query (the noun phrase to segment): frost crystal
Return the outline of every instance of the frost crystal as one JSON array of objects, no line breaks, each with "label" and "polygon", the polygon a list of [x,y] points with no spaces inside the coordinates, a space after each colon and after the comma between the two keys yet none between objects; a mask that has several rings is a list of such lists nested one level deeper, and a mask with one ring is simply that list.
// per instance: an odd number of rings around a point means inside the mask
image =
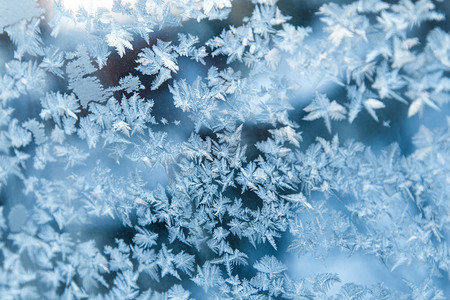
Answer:
[{"label": "frost crystal", "polygon": [[0,0],[0,299],[450,299],[450,200],[450,76],[449,7],[445,1],[419,0],[298,1],[288,0],[151,0],[77,1]]}]

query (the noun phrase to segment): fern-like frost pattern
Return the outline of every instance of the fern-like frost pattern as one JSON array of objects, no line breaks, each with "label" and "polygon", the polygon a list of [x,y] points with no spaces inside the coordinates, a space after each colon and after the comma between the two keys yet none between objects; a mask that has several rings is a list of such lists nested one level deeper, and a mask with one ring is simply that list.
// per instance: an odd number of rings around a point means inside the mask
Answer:
[{"label": "fern-like frost pattern", "polygon": [[0,299],[429,299],[450,299],[450,116],[450,58],[449,9],[447,1],[427,0],[290,1],[286,0],[113,0],[109,6],[88,5],[70,6],[70,1],[0,0]]}]

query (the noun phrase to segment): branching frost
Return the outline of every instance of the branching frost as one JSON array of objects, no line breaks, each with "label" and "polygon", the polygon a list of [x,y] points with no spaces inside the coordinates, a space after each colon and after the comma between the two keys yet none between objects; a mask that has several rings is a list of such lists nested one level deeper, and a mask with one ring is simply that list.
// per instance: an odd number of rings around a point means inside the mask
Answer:
[{"label": "branching frost", "polygon": [[[336,1],[320,5],[315,1],[238,0],[115,0],[110,8],[67,7],[64,1],[0,1],[0,299],[419,299],[449,299],[450,175],[450,79],[450,39],[444,1],[384,1],[380,0]],[[314,12],[308,22],[296,9],[300,8]]]}]

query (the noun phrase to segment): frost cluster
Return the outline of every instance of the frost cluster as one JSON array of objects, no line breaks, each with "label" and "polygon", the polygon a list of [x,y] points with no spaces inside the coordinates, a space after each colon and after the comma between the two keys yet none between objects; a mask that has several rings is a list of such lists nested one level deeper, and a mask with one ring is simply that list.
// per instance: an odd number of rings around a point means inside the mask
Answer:
[{"label": "frost cluster", "polygon": [[440,299],[450,299],[450,105],[450,26],[445,14],[450,12],[447,1],[423,0],[296,1],[279,0],[114,0],[109,7],[80,6],[76,9],[69,8],[66,1],[0,0],[0,299]]}]

